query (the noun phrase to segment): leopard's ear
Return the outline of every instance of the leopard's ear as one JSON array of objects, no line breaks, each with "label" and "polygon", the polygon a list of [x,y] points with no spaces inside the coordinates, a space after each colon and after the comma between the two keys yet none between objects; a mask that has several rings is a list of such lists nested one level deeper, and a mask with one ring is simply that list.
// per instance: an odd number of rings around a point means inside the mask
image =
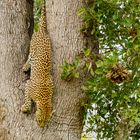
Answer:
[{"label": "leopard's ear", "polygon": [[53,115],[56,111],[57,110],[53,110],[51,114]]},{"label": "leopard's ear", "polygon": [[56,110],[53,110],[49,115],[50,119],[51,118],[53,114],[54,114]]}]

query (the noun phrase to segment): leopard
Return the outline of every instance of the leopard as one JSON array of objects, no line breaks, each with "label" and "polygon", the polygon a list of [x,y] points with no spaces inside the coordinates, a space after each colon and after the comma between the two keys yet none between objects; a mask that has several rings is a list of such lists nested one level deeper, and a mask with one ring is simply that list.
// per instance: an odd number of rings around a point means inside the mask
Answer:
[{"label": "leopard", "polygon": [[36,105],[35,117],[39,127],[44,128],[47,122],[51,119],[53,111],[52,106],[52,99],[54,86],[52,78],[52,50],[51,41],[46,25],[46,2],[47,1],[43,0],[42,4],[41,15],[39,23],[39,28],[37,32],[34,32],[31,39],[29,53],[28,58],[26,62],[23,66],[23,71],[26,72],[30,70],[30,77],[27,81],[25,85],[25,99],[24,103],[21,108],[22,113],[31,113],[31,108],[33,101]]}]

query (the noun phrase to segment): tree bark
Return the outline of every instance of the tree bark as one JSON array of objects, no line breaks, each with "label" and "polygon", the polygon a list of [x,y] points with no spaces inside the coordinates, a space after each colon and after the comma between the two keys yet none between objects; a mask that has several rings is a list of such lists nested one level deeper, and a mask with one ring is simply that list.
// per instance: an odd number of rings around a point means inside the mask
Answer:
[{"label": "tree bark", "polygon": [[[32,11],[33,7],[33,3],[31,0],[29,4],[29,2],[16,0],[12,1],[6,0],[1,0],[0,3],[0,58],[0,140],[7,140],[11,139],[14,140],[25,139],[27,138],[28,128],[32,128],[28,126],[31,124],[32,119],[27,118],[20,113],[20,108],[23,101],[23,94],[24,84],[23,84],[26,79],[21,69],[26,57],[27,57],[28,53],[30,38],[31,33],[32,35],[32,31],[31,26],[33,29],[33,13]],[[20,137],[23,136],[23,138]]]},{"label": "tree bark", "polygon": [[[56,110],[53,117],[52,116],[52,121],[47,132],[48,133],[46,138],[49,139],[50,136],[52,140],[57,138],[59,140],[78,140],[81,138],[82,126],[82,117],[83,117],[81,113],[81,103],[84,99],[84,95],[81,90],[81,81],[79,80],[69,81],[71,82],[62,81],[60,77],[61,74],[60,67],[63,63],[65,59],[71,62],[74,57],[79,53],[84,46],[84,40],[81,34],[80,33],[81,22],[78,16],[77,15],[78,10],[81,6],[82,4],[80,0],[73,1],[69,0],[60,0],[62,1],[54,0],[51,0],[47,1],[47,25],[50,35],[52,41],[53,51],[53,74],[55,86],[55,92],[53,100],[54,102],[54,110]],[[56,131],[54,134],[54,130],[58,130],[60,131]]]},{"label": "tree bark", "polygon": [[70,61],[80,52],[84,45],[84,40],[79,30],[80,30],[81,23],[77,15],[77,11],[81,4],[80,0],[73,1],[69,0],[51,0],[47,1],[47,25],[51,40],[52,40],[53,52],[53,76],[54,80],[55,88],[53,99],[53,107],[55,111],[50,121],[44,129],[39,128],[36,123],[35,118],[33,113],[29,115],[22,114],[20,108],[24,101],[24,86],[26,81],[29,77],[22,72],[22,67],[27,58],[29,47],[29,43],[32,32],[32,27],[33,19],[32,11],[33,5],[32,1],[26,0],[19,1],[19,0],[10,1],[8,0],[2,0],[0,3],[0,58],[0,124],[0,140],[66,140],[80,140],[81,136],[82,128],[82,122],[81,103],[84,99],[85,95],[81,91],[81,80],[76,80],[68,82],[62,81],[60,77],[61,72],[60,67],[65,59]]},{"label": "tree bark", "polygon": [[117,128],[116,126],[116,132],[114,138],[114,140],[128,140],[130,135],[132,131],[133,129],[134,131],[134,129],[136,125],[137,124],[134,124],[130,126],[128,122],[128,119],[121,117],[120,123],[119,121]]}]

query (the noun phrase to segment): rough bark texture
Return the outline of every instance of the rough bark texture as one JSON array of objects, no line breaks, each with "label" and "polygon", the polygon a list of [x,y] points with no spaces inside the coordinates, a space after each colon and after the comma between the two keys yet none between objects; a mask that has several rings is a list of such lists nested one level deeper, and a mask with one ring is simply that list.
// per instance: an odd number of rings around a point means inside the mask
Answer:
[{"label": "rough bark texture", "polygon": [[29,23],[32,23],[32,2],[28,0],[12,0],[14,1],[6,0],[1,0],[0,3],[0,57],[0,126],[0,140],[65,140],[79,140],[81,136],[82,128],[82,124],[81,103],[84,98],[84,94],[81,93],[81,82],[77,80],[69,82],[62,81],[60,78],[60,68],[65,58],[71,61],[74,56],[80,51],[84,44],[83,39],[79,31],[80,27],[80,23],[79,19],[77,15],[77,11],[81,4],[80,0],[74,0],[76,1],[68,0],[47,0],[47,15],[48,29],[52,41],[53,49],[53,72],[55,87],[55,91],[53,101],[54,108],[55,112],[51,120],[44,129],[39,128],[36,123],[35,119],[34,114],[28,115],[28,116],[21,113],[20,108],[23,103],[24,99],[24,85],[27,78],[21,69],[24,62],[26,61],[28,53],[30,36],[32,32],[30,28],[31,27]]}]

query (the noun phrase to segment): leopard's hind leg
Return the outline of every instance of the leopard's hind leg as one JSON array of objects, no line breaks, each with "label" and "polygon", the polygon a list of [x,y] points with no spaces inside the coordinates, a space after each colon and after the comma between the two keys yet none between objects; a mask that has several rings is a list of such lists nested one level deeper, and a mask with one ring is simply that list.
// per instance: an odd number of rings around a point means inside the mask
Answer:
[{"label": "leopard's hind leg", "polygon": [[25,101],[21,108],[21,111],[24,113],[30,113],[31,112],[31,108],[32,102],[30,95],[31,90],[30,85],[30,80],[28,80],[25,87]]}]

